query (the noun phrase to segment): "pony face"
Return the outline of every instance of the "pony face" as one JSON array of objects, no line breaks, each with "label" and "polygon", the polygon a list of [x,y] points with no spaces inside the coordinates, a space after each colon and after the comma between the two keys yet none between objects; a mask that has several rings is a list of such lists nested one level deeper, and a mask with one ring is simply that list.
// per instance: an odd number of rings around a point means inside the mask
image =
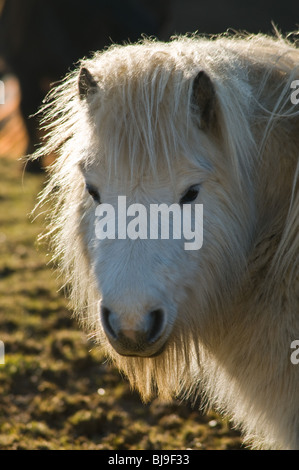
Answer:
[{"label": "pony face", "polygon": [[[196,210],[200,203],[201,187],[205,178],[205,173],[185,162],[176,172],[176,186],[171,181],[167,172],[160,174],[159,178],[151,176],[145,177],[140,181],[132,179],[128,181],[116,174],[110,180],[99,167],[93,166],[82,171],[86,187],[85,196],[89,202],[90,222],[88,230],[93,232],[88,245],[90,263],[101,299],[99,303],[99,313],[104,331],[110,343],[120,355],[152,356],[161,352],[166,345],[183,304],[187,302],[187,291],[193,287],[199,257],[183,246],[198,242],[194,229],[196,221],[198,228],[202,223],[202,217],[200,221]],[[99,233],[99,226],[102,222],[103,233]]]},{"label": "pony face", "polygon": [[[85,217],[88,212],[89,223],[82,226],[85,235],[90,267],[96,282],[99,297],[98,312],[104,332],[110,344],[119,355],[151,357],[161,353],[182,329],[185,322],[195,322],[203,327],[209,319],[209,313],[216,299],[228,293],[228,284],[238,275],[237,252],[241,265],[244,247],[246,221],[233,210],[232,189],[227,181],[226,188],[220,185],[217,176],[217,170],[202,156],[197,166],[184,157],[174,164],[170,174],[166,167],[157,174],[136,175],[128,178],[116,170],[110,177],[105,170],[105,164],[80,165],[85,185],[84,196]],[[236,236],[242,229],[244,234],[243,241]],[[193,312],[196,301],[197,311]]]},{"label": "pony face", "polygon": [[[119,355],[150,357],[161,353],[188,321],[203,326],[218,298],[225,298],[232,289],[228,287],[238,279],[249,244],[250,234],[248,217],[251,197],[246,205],[242,203],[239,210],[235,200],[240,201],[240,189],[234,184],[231,167],[221,145],[217,145],[216,93],[209,77],[201,70],[191,78],[186,77],[179,94],[175,83],[181,76],[177,71],[170,76],[167,70],[165,83],[161,85],[162,79],[149,89],[147,77],[125,77],[125,83],[114,84],[113,93],[99,83],[84,66],[79,73],[78,83],[80,104],[87,111],[87,118],[92,124],[92,146],[85,152],[79,164],[85,187],[83,206],[88,208],[80,230],[84,233],[90,267],[96,282],[99,297],[98,312],[104,332],[109,342]],[[152,105],[158,85],[164,90],[158,105]],[[153,67],[151,81],[163,73]],[[169,115],[165,122],[167,110]]]}]

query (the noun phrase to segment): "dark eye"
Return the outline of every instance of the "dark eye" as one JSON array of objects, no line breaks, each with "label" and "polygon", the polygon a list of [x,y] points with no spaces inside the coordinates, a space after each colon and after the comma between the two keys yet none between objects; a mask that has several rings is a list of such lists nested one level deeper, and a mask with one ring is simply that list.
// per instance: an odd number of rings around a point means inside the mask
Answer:
[{"label": "dark eye", "polygon": [[86,189],[95,202],[99,204],[101,203],[100,196],[99,191],[98,193],[97,189],[92,186],[88,184],[86,185]]},{"label": "dark eye", "polygon": [[180,205],[190,203],[196,199],[198,195],[199,191],[199,186],[198,184],[190,187],[184,194],[181,198],[180,201]]}]

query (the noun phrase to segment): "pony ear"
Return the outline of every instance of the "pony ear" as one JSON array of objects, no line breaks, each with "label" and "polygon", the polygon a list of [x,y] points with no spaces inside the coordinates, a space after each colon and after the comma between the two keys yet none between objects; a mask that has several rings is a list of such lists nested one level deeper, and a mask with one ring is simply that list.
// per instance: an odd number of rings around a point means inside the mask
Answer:
[{"label": "pony ear", "polygon": [[87,68],[83,67],[82,66],[79,73],[78,84],[79,96],[81,100],[86,99],[87,97],[90,93],[94,93],[98,87],[96,80],[94,78]]},{"label": "pony ear", "polygon": [[215,115],[215,107],[216,99],[214,86],[209,76],[205,71],[200,70],[194,79],[193,84],[192,97],[192,101],[195,106],[199,109],[201,120],[201,128],[211,128]]}]

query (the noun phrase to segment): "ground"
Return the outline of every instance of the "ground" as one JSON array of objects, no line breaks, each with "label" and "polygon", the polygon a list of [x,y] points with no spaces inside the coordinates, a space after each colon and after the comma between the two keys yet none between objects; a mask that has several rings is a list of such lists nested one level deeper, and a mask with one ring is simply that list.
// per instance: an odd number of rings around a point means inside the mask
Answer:
[{"label": "ground", "polygon": [[212,411],[204,415],[191,405],[177,402],[162,403],[157,400],[144,405],[137,394],[131,390],[126,380],[102,357],[94,344],[89,341],[72,316],[67,304],[61,284],[51,265],[46,246],[37,245],[36,241],[44,222],[43,217],[33,220],[29,217],[45,179],[45,174],[22,173],[22,163],[11,158],[0,158],[0,339],[5,345],[5,364],[0,365],[0,449],[86,449],[175,450],[198,449],[242,449],[240,435],[230,427],[229,423]]}]

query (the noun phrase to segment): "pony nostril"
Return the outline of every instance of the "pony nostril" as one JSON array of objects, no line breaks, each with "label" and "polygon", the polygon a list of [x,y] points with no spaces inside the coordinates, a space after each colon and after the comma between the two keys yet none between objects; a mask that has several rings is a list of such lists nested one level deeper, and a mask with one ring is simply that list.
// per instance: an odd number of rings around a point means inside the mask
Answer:
[{"label": "pony nostril", "polygon": [[[107,307],[103,306],[101,306],[101,318],[104,329],[108,335],[112,337],[113,339],[117,339],[117,335],[113,328],[111,324],[111,312]],[[110,316],[110,321],[109,319]]]},{"label": "pony nostril", "polygon": [[116,350],[121,351],[125,350],[126,352],[135,353],[146,350],[147,347],[152,346],[161,338],[165,329],[166,319],[165,312],[161,308],[150,311],[142,318],[137,319],[134,325],[127,326],[126,323],[122,324],[115,312],[101,304],[100,313],[102,325],[109,341]]},{"label": "pony nostril", "polygon": [[154,310],[149,313],[150,321],[150,327],[148,331],[147,338],[147,340],[151,343],[157,341],[162,332],[164,328],[164,313],[162,309],[158,309]]}]

